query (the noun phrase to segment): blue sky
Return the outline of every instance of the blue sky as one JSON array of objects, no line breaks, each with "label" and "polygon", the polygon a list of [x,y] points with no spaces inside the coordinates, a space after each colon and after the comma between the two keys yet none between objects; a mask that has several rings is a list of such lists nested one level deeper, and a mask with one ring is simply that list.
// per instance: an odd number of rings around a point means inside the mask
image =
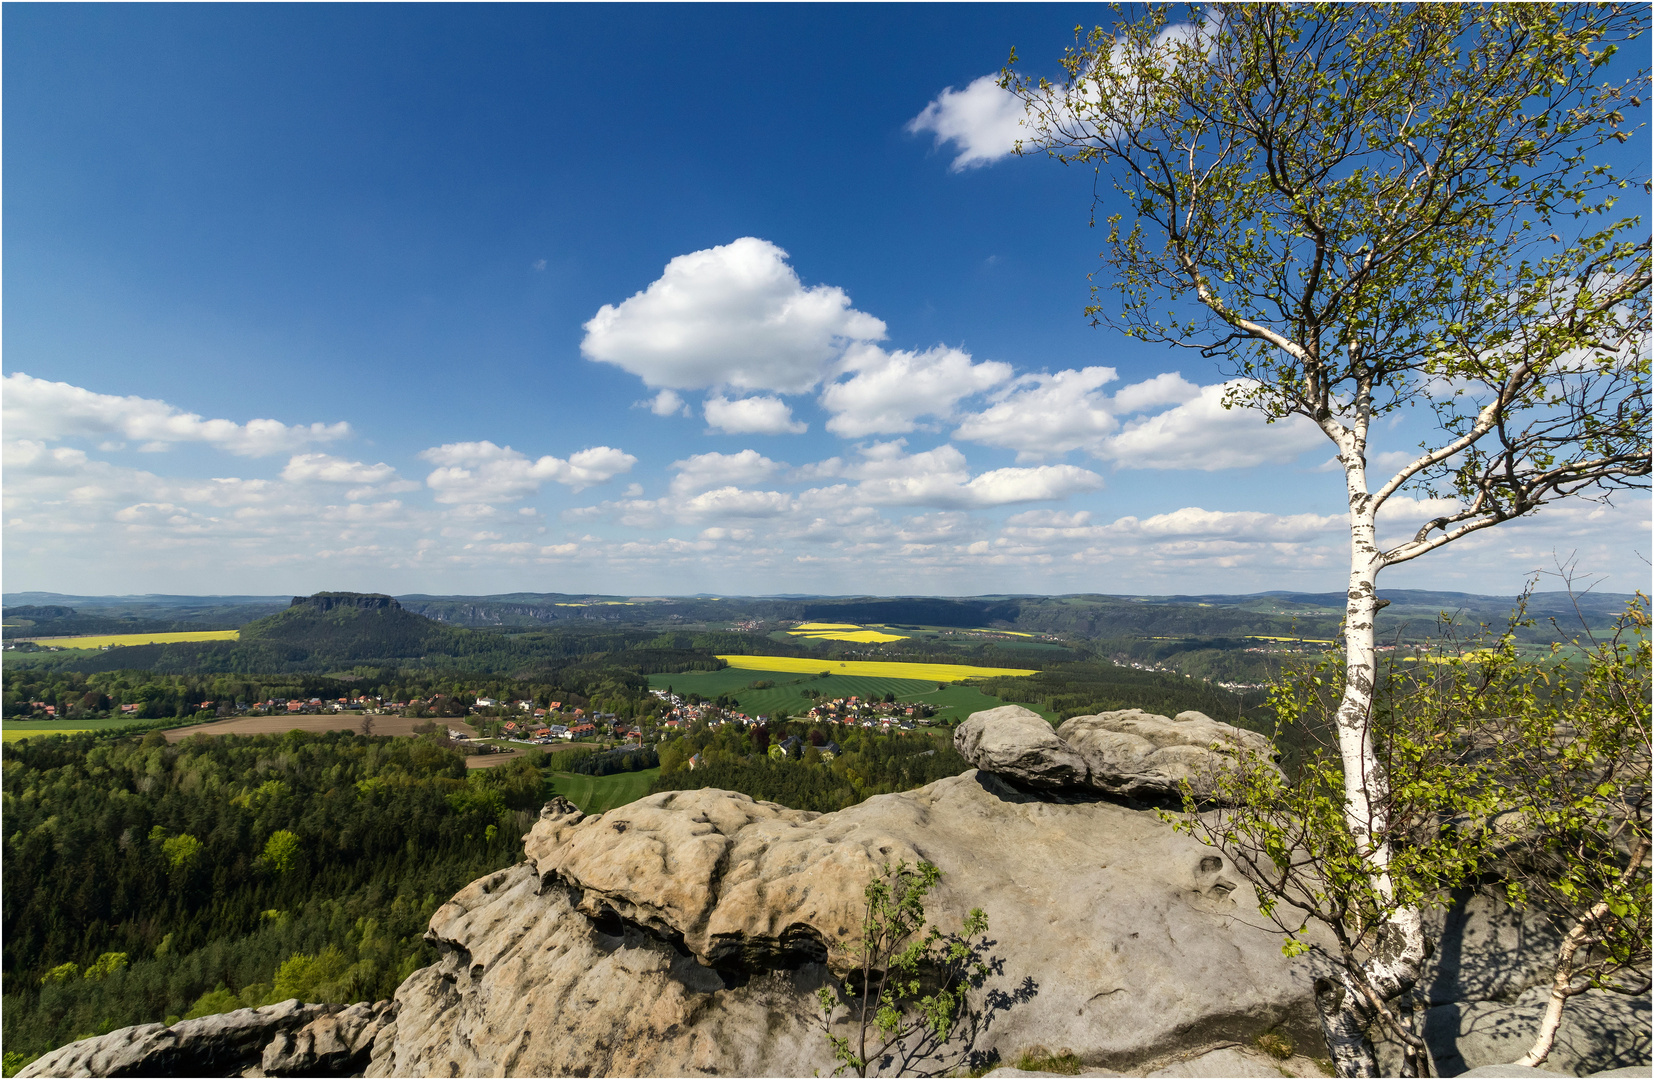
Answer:
[{"label": "blue sky", "polygon": [[[1007,157],[1004,107],[982,83],[1015,45],[1030,69],[1051,71],[1075,24],[1105,12],[1074,6],[9,5],[4,9],[5,590],[249,593],[345,588],[405,592],[1166,592],[1337,589],[1343,581],[1342,485],[1321,435],[1217,409],[1219,372],[1197,356],[1135,345],[1081,317],[1101,238],[1086,227],[1093,175],[1037,158]],[[1647,585],[1648,500],[1553,509],[1385,573],[1384,585],[1506,592],[1569,551],[1616,590]]]}]

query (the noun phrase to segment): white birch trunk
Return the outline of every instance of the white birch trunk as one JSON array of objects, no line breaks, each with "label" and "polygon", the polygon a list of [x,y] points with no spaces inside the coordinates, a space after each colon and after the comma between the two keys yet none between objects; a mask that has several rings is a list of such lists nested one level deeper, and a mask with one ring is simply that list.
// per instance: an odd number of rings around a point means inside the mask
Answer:
[{"label": "white birch trunk", "polygon": [[[1351,549],[1344,629],[1345,681],[1337,718],[1337,735],[1344,776],[1345,818],[1350,834],[1370,865],[1375,889],[1385,898],[1392,894],[1387,871],[1391,851],[1382,837],[1387,825],[1388,780],[1378,761],[1370,730],[1376,683],[1376,576],[1385,563],[1376,538],[1376,507],[1366,483],[1363,433],[1357,431],[1338,440],[1345,469],[1350,509]],[[1330,1054],[1341,1076],[1378,1076],[1376,1053],[1368,1030],[1379,1014],[1353,972],[1344,972],[1337,981],[1317,980],[1316,1000]],[[1412,989],[1418,979],[1427,950],[1421,912],[1413,906],[1393,909],[1385,925],[1368,929],[1373,949],[1361,972],[1367,985],[1386,1001]]]}]

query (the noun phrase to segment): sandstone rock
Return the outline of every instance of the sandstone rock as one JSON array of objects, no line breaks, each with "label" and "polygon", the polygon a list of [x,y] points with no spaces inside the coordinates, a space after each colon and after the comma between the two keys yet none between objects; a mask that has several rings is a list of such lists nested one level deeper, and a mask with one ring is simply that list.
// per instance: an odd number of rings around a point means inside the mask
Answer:
[{"label": "sandstone rock", "polygon": [[226,1076],[258,1061],[263,1048],[280,1033],[300,1028],[320,1017],[339,1010],[339,1006],[307,1004],[294,999],[257,1009],[244,1009],[183,1021],[174,1025],[148,1024],[119,1029],[104,1036],[80,1040],[46,1054],[19,1072],[18,1076]]},{"label": "sandstone rock", "polygon": [[[1514,1064],[1476,1067],[1457,1075],[1464,1077],[1498,1077],[1511,1078],[1534,1077],[1562,1077],[1571,1075],[1541,1068],[1532,1068]],[[1645,1065],[1581,1074],[1587,1078],[1604,1078],[1637,1077],[1646,1078],[1650,1076],[1650,1068]]]},{"label": "sandstone rock", "polygon": [[1023,786],[1048,790],[1093,790],[1124,797],[1162,800],[1178,797],[1185,781],[1200,799],[1211,799],[1216,776],[1244,755],[1272,764],[1273,748],[1264,736],[1216,721],[1199,712],[1187,711],[1170,718],[1133,709],[1070,718],[1054,731],[1041,716],[1021,706],[1009,705],[973,714],[954,733],[955,748],[977,768],[1002,775]]},{"label": "sandstone rock", "polygon": [[[1446,1004],[1425,1010],[1424,1033],[1442,1075],[1451,1076],[1479,1067],[1501,1067],[1522,1057],[1532,1044],[1550,991],[1541,985],[1523,993],[1512,1002],[1484,1001]],[[1572,1076],[1634,1066],[1648,1067],[1651,1058],[1650,1003],[1646,997],[1635,998],[1591,990],[1568,1001],[1554,1047],[1541,1068]],[[1392,1042],[1381,1045],[1381,1063],[1399,1066],[1400,1051]]]},{"label": "sandstone rock", "polygon": [[1262,930],[1251,891],[1215,854],[1147,813],[1095,798],[1041,799],[983,772],[969,772],[911,792],[880,796],[835,814],[815,815],[712,790],[660,793],[594,818],[557,804],[547,808],[525,844],[531,861],[471,883],[433,916],[430,935],[443,957],[398,989],[399,1017],[378,1036],[367,1075],[803,1075],[832,1069],[812,993],[852,965],[869,875],[885,862],[929,860],[945,871],[928,907],[932,919],[951,930],[973,906],[987,910],[994,974],[971,997],[973,1017],[953,1043],[928,1059],[927,1069],[1017,1058],[1030,1045],[1071,1047],[1087,1066],[1116,1070],[1245,1041],[1268,1028],[1281,1028],[1303,1047],[1319,1043],[1307,962],[1282,958],[1279,937]]},{"label": "sandstone rock", "polygon": [[1087,786],[1087,764],[1052,729],[1049,723],[1037,713],[1018,705],[1007,705],[973,714],[955,729],[954,744],[959,753],[977,768],[1009,777],[1019,783],[1036,788],[1055,789]]},{"label": "sandstone rock", "polygon": [[1147,1077],[1186,1078],[1238,1078],[1321,1077],[1325,1075],[1313,1059],[1301,1056],[1280,1060],[1254,1050],[1231,1046],[1210,1051],[1143,1073]]},{"label": "sandstone rock", "polygon": [[1560,938],[1556,929],[1539,911],[1513,909],[1501,896],[1479,893],[1459,896],[1450,907],[1425,910],[1427,932],[1437,944],[1423,971],[1417,988],[1431,1006],[1463,1001],[1512,1000],[1531,987],[1550,984]]},{"label": "sandstone rock", "polygon": [[1132,708],[1070,718],[1057,729],[1056,735],[1085,761],[1089,785],[1099,790],[1130,797],[1164,798],[1177,796],[1184,781],[1192,787],[1197,798],[1211,798],[1214,778],[1241,756],[1249,756],[1271,763],[1275,750],[1265,736],[1213,720],[1200,712],[1186,711],[1171,719]]},{"label": "sandstone rock", "polygon": [[388,1000],[371,1004],[358,1002],[338,1012],[321,1016],[295,1031],[282,1031],[263,1049],[261,1070],[265,1076],[343,1076],[358,1074],[368,1065],[375,1038],[395,1017],[394,1003]]}]

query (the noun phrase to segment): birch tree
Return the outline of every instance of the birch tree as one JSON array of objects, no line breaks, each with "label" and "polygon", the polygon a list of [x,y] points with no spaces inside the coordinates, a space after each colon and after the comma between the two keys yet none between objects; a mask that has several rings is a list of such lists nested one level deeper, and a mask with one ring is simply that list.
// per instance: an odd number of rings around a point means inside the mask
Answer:
[{"label": "birch tree", "polygon": [[[1225,406],[1255,409],[1272,423],[1302,416],[1325,433],[1344,472],[1350,557],[1337,730],[1345,798],[1343,820],[1380,893],[1387,891],[1386,782],[1368,733],[1373,700],[1378,573],[1564,498],[1601,498],[1649,483],[1649,248],[1645,224],[1626,204],[1646,201],[1647,177],[1615,169],[1618,146],[1632,137],[1649,73],[1610,79],[1607,66],[1619,46],[1641,35],[1646,8],[1608,5],[1212,5],[1174,16],[1163,7],[1076,38],[1059,83],[1019,75],[1014,52],[1001,84],[1025,100],[1028,135],[1018,149],[1093,168],[1117,190],[1120,213],[1092,214],[1108,238],[1088,315],[1135,338],[1197,349],[1220,362],[1230,380]],[[1370,1075],[1377,1067],[1366,1030],[1376,1011],[1359,982],[1390,999],[1414,985],[1428,948],[1418,907],[1397,904],[1375,936],[1361,976],[1316,995],[1330,1049],[1344,1075]],[[1373,426],[1405,410],[1435,432],[1389,477],[1368,472]],[[1439,510],[1408,524],[1398,541],[1381,543],[1378,513],[1403,493]]]}]

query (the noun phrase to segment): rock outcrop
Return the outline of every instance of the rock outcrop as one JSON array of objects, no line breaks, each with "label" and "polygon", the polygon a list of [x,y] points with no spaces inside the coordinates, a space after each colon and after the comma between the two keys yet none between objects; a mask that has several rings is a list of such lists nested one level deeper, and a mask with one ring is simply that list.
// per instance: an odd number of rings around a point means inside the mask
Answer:
[{"label": "rock outcrop", "polygon": [[312,607],[324,612],[338,608],[353,608],[367,610],[401,610],[402,606],[396,599],[384,594],[367,594],[347,592],[322,592],[306,597],[293,597],[289,607]]},{"label": "rock outcrop", "polygon": [[1274,749],[1265,736],[1210,719],[1200,712],[1185,711],[1172,718],[1133,709],[1070,718],[1054,731],[1041,716],[1021,706],[1008,705],[974,714],[955,730],[954,747],[977,768],[1003,775],[1023,785],[1046,790],[1092,790],[1134,799],[1163,800],[1178,798],[1185,783],[1199,800],[1213,800],[1218,776],[1247,757],[1273,767]]},{"label": "rock outcrop", "polygon": [[380,1032],[393,1022],[395,1010],[390,1001],[375,1003],[357,1003],[341,1010],[320,1016],[295,1031],[284,1030],[263,1048],[260,1063],[261,1072],[272,1077],[358,1076],[369,1063],[374,1043]]},{"label": "rock outcrop", "polygon": [[[857,969],[867,881],[891,864],[931,861],[945,873],[926,905],[929,919],[950,932],[973,907],[988,913],[987,978],[969,993],[967,1014],[945,1046],[910,1045],[909,1071],[936,1073],[1058,1055],[1075,1054],[1089,1075],[1309,1075],[1323,1048],[1311,995],[1314,959],[1284,957],[1251,889],[1226,861],[1135,801],[1174,798],[1183,782],[1199,790],[1240,755],[1267,755],[1267,741],[1194,712],[1169,718],[1128,710],[1071,719],[1055,731],[1033,712],[1011,705],[972,716],[956,733],[956,745],[979,769],[827,815],[798,811],[717,789],[661,793],[592,817],[559,798],[547,804],[525,841],[525,861],[472,882],[433,915],[427,935],[441,958],[405,980],[392,1002],[344,1007],[289,1003],[174,1024],[137,1026],[67,1046],[30,1065],[21,1075],[314,1075],[745,1076],[829,1074],[833,1069],[814,993]],[[1514,1059],[1531,1036],[1556,938],[1546,921],[1476,895],[1430,917],[1437,948],[1421,979],[1426,1035],[1445,1074]],[[1584,1072],[1648,1060],[1648,1003],[1589,995],[1570,1005],[1551,1067]],[[1266,1031],[1296,1045],[1297,1056],[1279,1063],[1253,1046]]]},{"label": "rock outcrop", "polygon": [[[122,1028],[108,1034],[71,1043],[37,1059],[18,1073],[19,1077],[220,1076],[234,1075],[259,1064],[267,1046],[285,1035],[341,1012],[341,1006],[308,1004],[293,999],[258,1009],[242,1009],[167,1025],[155,1023]],[[388,1002],[378,1007],[382,1012],[390,1009]]]},{"label": "rock outcrop", "polygon": [[971,997],[972,1019],[926,1066],[935,1069],[1016,1055],[1033,1044],[1068,1048],[1089,1065],[1129,1069],[1243,1041],[1273,1027],[1307,1043],[1318,1037],[1306,963],[1281,956],[1279,937],[1262,929],[1251,892],[1219,857],[1150,814],[1095,797],[1042,798],[977,770],[911,792],[881,796],[828,816],[795,811],[717,790],[661,793],[594,818],[563,804],[549,805],[527,840],[528,862],[472,883],[434,916],[431,933],[444,958],[403,983],[397,1022],[379,1037],[367,1075],[801,1075],[832,1070],[813,992],[853,966],[868,877],[886,862],[929,860],[945,871],[928,911],[947,930],[974,906],[987,911],[993,976]]}]

